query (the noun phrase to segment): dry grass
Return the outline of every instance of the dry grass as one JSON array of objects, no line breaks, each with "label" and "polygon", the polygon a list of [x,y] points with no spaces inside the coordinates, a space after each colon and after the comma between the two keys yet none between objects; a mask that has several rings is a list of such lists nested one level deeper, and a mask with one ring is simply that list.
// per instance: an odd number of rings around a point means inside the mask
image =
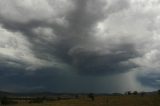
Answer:
[{"label": "dry grass", "polygon": [[22,101],[18,104],[14,106],[160,106],[160,96],[140,96],[136,95],[138,96],[99,96],[95,97],[95,101],[91,101],[89,98],[85,97],[81,97],[78,99],[61,100],[59,101],[50,101],[38,104],[29,104],[28,102],[24,101],[22,103]]}]

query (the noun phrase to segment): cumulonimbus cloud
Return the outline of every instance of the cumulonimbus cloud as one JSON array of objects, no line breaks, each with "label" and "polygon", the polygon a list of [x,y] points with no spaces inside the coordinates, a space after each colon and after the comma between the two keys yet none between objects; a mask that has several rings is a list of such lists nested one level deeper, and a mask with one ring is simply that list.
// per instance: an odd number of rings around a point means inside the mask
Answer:
[{"label": "cumulonimbus cloud", "polygon": [[[142,0],[75,0],[33,0],[35,1],[27,0],[16,0],[12,1],[8,0],[0,0],[0,19],[1,29],[6,31],[0,31],[3,42],[1,40],[0,57],[2,57],[1,62],[7,61],[7,63],[13,64],[13,60],[18,64],[23,61],[22,68],[30,70],[39,70],[47,67],[58,68],[62,70],[70,70],[81,75],[111,75],[123,73],[135,70],[145,70],[152,69],[154,73],[159,67],[160,41],[159,32],[160,19],[159,12],[159,0],[150,0],[146,1]],[[11,43],[12,42],[18,42],[19,47],[12,48],[12,43],[11,50],[7,47],[5,50],[1,48],[7,42]],[[25,56],[17,60],[17,52],[24,52]],[[7,39],[11,36],[16,40],[12,40],[11,42]],[[11,51],[7,56],[7,50]],[[22,50],[26,47],[26,51]]]}]

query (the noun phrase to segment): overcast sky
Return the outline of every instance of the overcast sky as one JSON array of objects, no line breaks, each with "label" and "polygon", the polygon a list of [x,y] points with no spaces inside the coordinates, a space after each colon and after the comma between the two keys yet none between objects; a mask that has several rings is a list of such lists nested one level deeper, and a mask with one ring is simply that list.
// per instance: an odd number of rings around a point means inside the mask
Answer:
[{"label": "overcast sky", "polygon": [[160,88],[160,7],[160,0],[0,0],[0,90],[14,91],[18,92],[29,91],[41,91],[64,92],[124,92],[129,90],[146,91],[152,91]]}]

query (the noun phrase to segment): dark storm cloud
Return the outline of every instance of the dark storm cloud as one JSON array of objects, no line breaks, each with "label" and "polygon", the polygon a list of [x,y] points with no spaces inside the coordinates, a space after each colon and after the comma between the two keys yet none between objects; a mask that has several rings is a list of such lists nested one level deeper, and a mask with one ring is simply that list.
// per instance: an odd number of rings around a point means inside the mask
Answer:
[{"label": "dark storm cloud", "polygon": [[[112,85],[113,86],[115,86],[112,82],[111,86],[106,88],[102,82],[100,78],[90,77],[80,77],[69,73],[64,71],[64,72],[58,69],[49,69],[49,68],[37,71],[31,72],[31,71],[29,72],[22,69],[20,70],[15,69],[6,67],[1,70],[0,71],[1,76],[0,77],[1,90],[19,92],[36,92],[40,91],[40,92],[44,91],[61,92],[77,93],[94,92],[98,92],[100,93],[105,92],[106,89],[112,91],[113,91]],[[101,91],[98,90],[101,89]]]},{"label": "dark storm cloud", "polygon": [[70,53],[72,57],[72,64],[78,68],[80,74],[89,75],[108,75],[120,73],[126,72],[133,68],[137,67],[136,66],[134,63],[130,63],[128,60],[137,56],[139,56],[138,55],[134,49],[133,45],[127,44],[122,44],[124,45],[120,45],[112,50],[111,49],[111,53],[105,54],[100,54],[99,52],[95,51],[89,51],[82,48],[78,48],[73,51]]},{"label": "dark storm cloud", "polygon": [[[111,52],[113,52],[113,54],[109,54],[103,55],[104,56],[99,55],[99,51],[97,52],[91,51],[89,50],[90,48],[87,50],[83,50],[83,48],[87,49],[85,46],[90,45],[90,32],[92,29],[96,24],[98,22],[102,20],[108,16],[108,15],[104,14],[105,10],[106,5],[107,7],[107,2],[101,1],[97,2],[96,0],[91,1],[91,0],[82,1],[78,0],[76,2],[76,8],[74,11],[67,15],[66,19],[67,19],[69,23],[69,27],[60,31],[59,30],[57,34],[60,36],[60,40],[56,45],[55,52],[52,54],[54,54],[62,60],[66,62],[76,68],[78,68],[78,73],[85,75],[106,75],[115,74],[128,71],[136,66],[137,65],[135,65],[131,63],[125,64],[121,64],[121,62],[127,62],[130,58],[134,58],[134,56],[137,56],[136,50],[134,48],[132,44],[123,44],[117,47],[113,47],[113,48],[117,48]],[[75,54],[72,49],[79,46],[79,44],[82,48],[80,51],[77,49]],[[116,52],[120,52],[118,51],[124,51],[125,53],[116,54]],[[127,5],[129,4],[125,3],[123,4],[129,6]],[[118,10],[123,9],[122,7]],[[74,53],[69,53],[71,51]],[[82,45],[85,44],[87,45]]]},{"label": "dark storm cloud", "polygon": [[137,73],[142,72],[150,72],[149,69],[159,70],[160,53],[159,20],[159,5],[157,0],[140,1],[138,0],[32,0],[13,0],[15,1],[7,0],[0,0],[0,78],[1,88],[6,89],[22,91],[44,90],[48,90],[60,92],[62,91],[87,92],[93,91],[94,92],[112,91],[114,90],[118,91],[134,89],[135,90],[144,88],[149,89],[144,85],[147,85],[152,88],[156,88],[159,87],[159,77],[155,75],[150,74],[157,77],[152,77],[148,74],[140,73],[137,81]]},{"label": "dark storm cloud", "polygon": [[[90,33],[97,23],[98,22],[102,20],[107,18],[109,14],[122,10],[125,8],[127,8],[129,4],[125,1],[118,3],[120,2],[115,2],[113,6],[113,4],[111,4],[109,8],[107,1],[99,0],[101,1],[93,0],[75,0],[73,2],[75,6],[74,10],[71,11],[67,14],[66,14],[65,18],[69,24],[68,27],[58,25],[56,22],[51,24],[47,23],[43,21],[32,20],[26,23],[21,23],[7,20],[3,18],[1,18],[1,23],[3,23],[3,26],[8,29],[13,31],[17,31],[23,33],[33,45],[32,49],[34,53],[38,58],[46,60],[50,60],[50,58],[56,57],[58,60],[73,67],[78,70],[78,73],[85,75],[107,75],[121,73],[126,72],[135,67],[136,65],[132,63],[129,63],[128,60],[138,56],[137,53],[132,44],[123,44],[123,42],[118,46],[113,46],[114,50],[110,50],[113,53],[100,55],[99,51],[91,51],[90,48],[85,48],[86,44],[87,45],[93,45],[89,43],[91,42],[90,36],[92,36]],[[33,31],[33,29],[39,27],[49,27],[53,29],[56,36],[56,41],[48,42],[35,35]],[[82,49],[76,48],[78,49],[74,52],[72,49],[77,47],[81,45]],[[114,5],[118,5],[114,9]],[[106,9],[107,7],[108,5],[108,10]],[[84,48],[86,49],[84,51],[83,48]],[[69,52],[72,51],[72,53]]]},{"label": "dark storm cloud", "polygon": [[130,5],[129,1],[125,0],[120,0],[122,1],[118,0],[119,1],[115,0],[114,3],[113,2],[109,8],[108,8],[107,12],[113,14],[111,13],[115,13],[126,9],[130,7]]},{"label": "dark storm cloud", "polygon": [[158,73],[149,73],[147,74],[138,76],[137,80],[138,78],[138,82],[139,80],[141,84],[145,86],[153,87],[159,89],[160,87],[160,74]]}]

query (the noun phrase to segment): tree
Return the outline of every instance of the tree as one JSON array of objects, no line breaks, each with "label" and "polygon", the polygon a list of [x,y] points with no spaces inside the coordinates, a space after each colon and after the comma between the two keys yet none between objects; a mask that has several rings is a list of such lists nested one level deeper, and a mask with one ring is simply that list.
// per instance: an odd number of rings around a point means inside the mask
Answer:
[{"label": "tree", "polygon": [[139,93],[136,91],[134,91],[133,94],[136,95]]},{"label": "tree", "polygon": [[77,93],[75,96],[76,99],[79,99],[79,95]]},{"label": "tree", "polygon": [[8,97],[5,96],[1,98],[1,104],[4,105],[5,105],[9,104],[9,100]]},{"label": "tree", "polygon": [[17,102],[12,100],[6,96],[5,96],[1,98],[1,104],[5,106],[5,105],[12,104],[17,104]]},{"label": "tree", "polygon": [[160,96],[160,90],[159,88],[158,93]]},{"label": "tree", "polygon": [[127,91],[127,95],[131,95],[131,91]]},{"label": "tree", "polygon": [[92,93],[88,94],[88,98],[90,98],[93,102],[95,100],[94,95],[95,94]]},{"label": "tree", "polygon": [[145,95],[145,92],[141,92],[140,95],[143,96]]}]

